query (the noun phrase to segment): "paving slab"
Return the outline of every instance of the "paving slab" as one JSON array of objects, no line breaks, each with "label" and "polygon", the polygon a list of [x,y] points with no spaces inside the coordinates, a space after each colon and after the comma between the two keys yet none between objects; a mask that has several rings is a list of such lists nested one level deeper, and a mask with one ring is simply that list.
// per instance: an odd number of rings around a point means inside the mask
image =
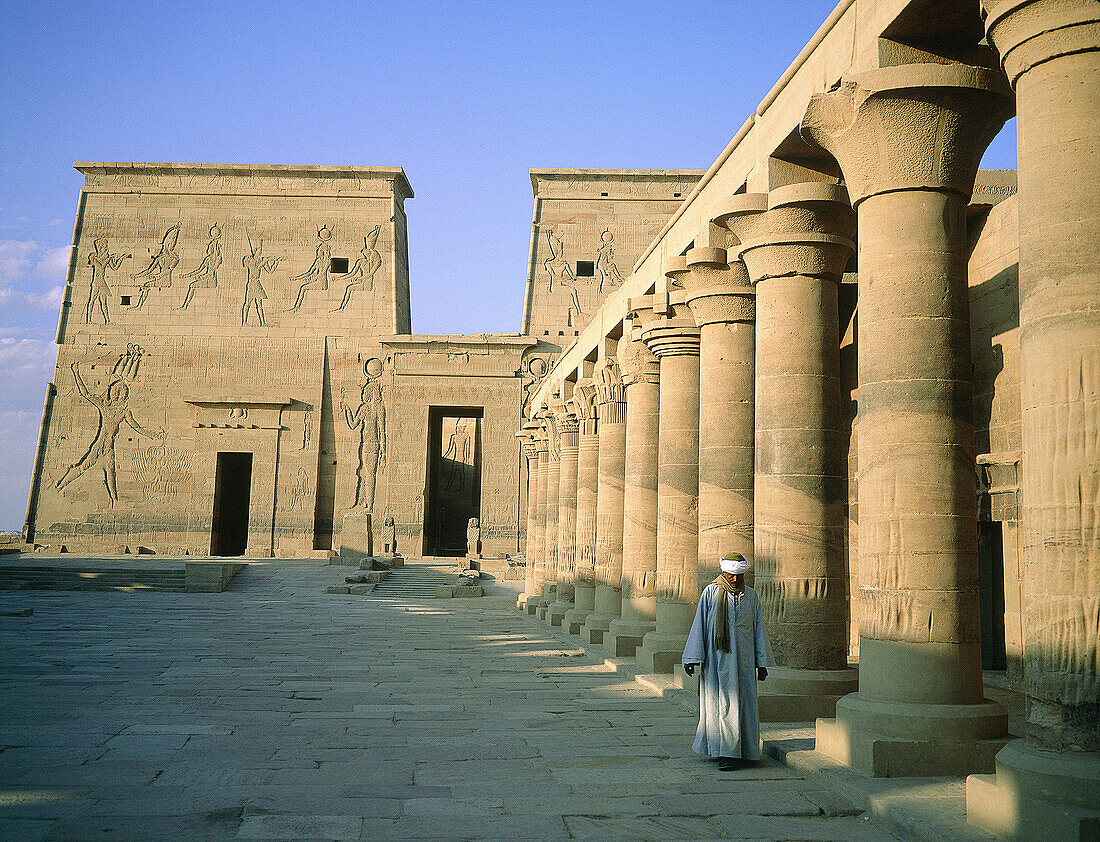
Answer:
[{"label": "paving slab", "polygon": [[691,753],[695,715],[641,683],[596,648],[580,646],[501,602],[450,600],[428,606],[400,599],[347,601],[323,592],[340,577],[324,564],[274,563],[247,567],[222,594],[91,592],[0,592],[0,611],[33,606],[34,614],[6,627],[0,670],[6,713],[0,720],[0,824],[0,838],[56,840],[209,839],[672,839],[787,838],[874,840],[891,838],[818,781],[772,760],[723,776],[712,760]]}]

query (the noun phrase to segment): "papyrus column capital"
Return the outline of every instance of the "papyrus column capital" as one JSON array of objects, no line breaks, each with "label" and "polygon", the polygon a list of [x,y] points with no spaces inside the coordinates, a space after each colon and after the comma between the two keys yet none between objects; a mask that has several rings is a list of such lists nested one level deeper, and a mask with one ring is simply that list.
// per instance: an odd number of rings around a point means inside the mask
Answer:
[{"label": "papyrus column capital", "polygon": [[744,235],[737,251],[755,284],[771,278],[797,275],[839,281],[855,248],[856,214],[843,187],[823,182],[805,182],[778,188],[767,194],[767,211],[733,218],[730,224]]},{"label": "papyrus column capital", "polygon": [[[644,320],[640,337],[658,359],[673,356],[699,356],[700,332],[686,304],[682,300],[678,301],[667,295],[654,296],[650,312],[653,319],[646,319],[646,312],[641,313]],[[674,279],[675,273],[686,267],[686,257],[675,257],[666,261],[665,275]]]},{"label": "papyrus column capital", "polygon": [[587,378],[576,381],[573,394],[568,403],[571,410],[578,420],[580,435],[594,435],[598,432],[597,423],[597,415],[595,406],[596,394],[595,385],[592,380]]},{"label": "papyrus column capital", "polygon": [[701,327],[713,323],[753,322],[756,314],[754,293],[745,265],[735,257],[731,261],[726,249],[710,247],[697,247],[688,251],[684,258],[684,267],[672,267],[667,273],[671,280],[671,286],[684,290],[684,298],[697,325]]},{"label": "papyrus column capital", "polygon": [[1037,65],[1065,55],[1100,50],[1100,4],[1092,0],[981,0],[988,39],[1000,54],[1003,68],[1013,86],[1022,75]]},{"label": "papyrus column capital", "polygon": [[618,346],[618,360],[624,385],[628,387],[635,383],[648,383],[655,384],[659,382],[659,361],[641,338],[644,327],[655,319],[651,297],[631,298],[629,305],[630,328],[628,336],[624,335]]},{"label": "papyrus column capital", "polygon": [[597,367],[593,375],[600,425],[625,423],[625,397],[624,386],[618,362],[615,357],[605,357]]},{"label": "papyrus column capital", "polygon": [[960,64],[913,64],[878,69],[844,77],[835,89],[812,96],[800,128],[803,138],[829,152],[839,162],[854,206],[873,195],[906,190],[929,190],[969,197],[982,154],[1013,110],[1012,96],[1003,74],[996,71]]}]

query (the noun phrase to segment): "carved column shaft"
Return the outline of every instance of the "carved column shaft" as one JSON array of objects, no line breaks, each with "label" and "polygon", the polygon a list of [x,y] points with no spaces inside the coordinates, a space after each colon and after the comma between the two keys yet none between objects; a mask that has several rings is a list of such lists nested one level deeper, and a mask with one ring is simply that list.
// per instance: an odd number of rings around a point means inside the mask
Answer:
[{"label": "carved column shaft", "polygon": [[525,578],[525,589],[526,599],[524,607],[528,614],[534,614],[541,597],[542,585],[545,575],[545,560],[546,498],[548,475],[548,450],[544,431],[541,427],[535,439],[537,454],[537,466],[534,480],[535,518],[534,529],[528,540],[528,560]]},{"label": "carved column shaft", "polygon": [[743,263],[734,258],[730,263],[725,248],[695,247],[667,274],[684,290],[688,305],[700,331],[700,379],[699,414],[699,590],[720,574],[720,556],[735,550],[752,559],[753,550],[754,497],[754,443],[753,436],[755,377],[755,296]]},{"label": "carved column shaft", "polygon": [[594,609],[586,618],[581,633],[590,643],[601,643],[611,621],[620,615],[621,598],[622,556],[626,423],[626,407],[618,364],[614,358],[605,358],[594,373],[599,423],[599,462]]},{"label": "carved column shaft", "polygon": [[544,536],[545,548],[540,580],[538,584],[539,602],[539,616],[542,618],[556,591],[556,585],[558,558],[558,526],[561,458],[559,437],[556,423],[547,419],[548,451],[546,477],[545,532]]},{"label": "carved column shaft", "polygon": [[581,380],[576,384],[572,402],[579,419],[577,486],[577,506],[575,548],[574,605],[565,614],[562,627],[573,635],[579,633],[584,620],[594,608],[595,590],[595,559],[599,442],[594,404],[595,389],[590,380]]},{"label": "carved column shaft", "polygon": [[1100,4],[1062,0],[983,0],[988,38],[999,53],[1016,94],[1018,151],[1020,389],[1022,441],[1019,528],[1023,591],[1025,677],[1028,695],[1026,741],[1013,741],[997,755],[997,776],[972,776],[967,787],[968,819],[999,836],[1016,839],[1087,838],[1100,826],[1100,681],[1097,659],[1100,588],[1100,305]]},{"label": "carved column shaft", "polygon": [[646,633],[655,630],[657,549],[656,531],[659,410],[659,363],[640,338],[632,336],[638,330],[632,330],[632,335],[620,341],[619,354],[627,406],[626,439],[624,467],[624,502],[622,594],[620,617],[611,621],[603,644],[614,657],[633,656]]},{"label": "carved column shaft", "polygon": [[[1003,709],[983,701],[978,625],[975,480],[965,210],[981,154],[1008,114],[1004,83],[995,72],[958,65],[913,65],[881,69],[843,80],[837,90],[812,97],[802,134],[834,154],[858,211],[859,262],[859,500],[862,609],[859,690],[837,702],[837,728],[819,719],[818,747],[870,774],[956,774],[990,767],[1006,725]],[[892,738],[908,738],[912,744],[886,761],[885,741]],[[921,705],[921,723],[903,711]],[[967,750],[946,750],[947,745],[966,744]]]},{"label": "carved column shaft", "polygon": [[843,188],[823,183],[801,183],[777,189],[770,193],[736,196],[727,224],[741,241],[738,250],[756,287],[755,527],[754,532],[755,587],[760,595],[775,671],[759,697],[762,720],[809,721],[834,714],[839,697],[858,688],[856,671],[847,669],[848,627],[843,513],[847,483],[841,469],[840,428],[838,283],[854,248],[856,219]]},{"label": "carved column shaft", "polygon": [[537,530],[538,494],[538,446],[526,428],[523,434],[517,434],[521,439],[527,467],[527,505],[525,551],[525,574],[524,591],[518,598],[517,605],[521,610],[525,609],[527,600],[533,592],[534,574],[534,553],[537,546],[536,534]]},{"label": "carved column shaft", "polygon": [[560,625],[566,612],[572,605],[574,593],[578,472],[578,423],[574,415],[563,413],[558,418],[561,445],[560,450],[559,511],[557,541],[558,549],[558,566],[556,576],[557,588],[556,599],[547,615],[552,625]]},{"label": "carved column shaft", "polygon": [[699,410],[699,332],[684,304],[669,305],[669,314],[656,319],[642,330],[642,338],[660,362],[657,560],[656,629],[646,635],[637,652],[640,667],[650,672],[670,672],[679,661],[694,614],[698,597],[698,508]]}]

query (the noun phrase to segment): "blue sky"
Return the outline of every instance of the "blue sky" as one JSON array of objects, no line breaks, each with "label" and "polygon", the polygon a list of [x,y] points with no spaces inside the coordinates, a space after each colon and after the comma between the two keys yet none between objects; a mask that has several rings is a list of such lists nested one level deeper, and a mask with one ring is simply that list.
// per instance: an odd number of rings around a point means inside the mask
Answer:
[{"label": "blue sky", "polygon": [[[53,339],[81,178],[70,166],[76,160],[403,165],[418,196],[408,203],[413,330],[420,333],[513,332],[520,328],[532,203],[528,170],[532,167],[707,168],[833,8],[836,0],[740,0],[736,2],[389,2],[268,3],[102,2],[29,3],[0,0],[0,450],[0,529],[21,529],[45,384],[54,373]],[[1015,136],[1007,130],[986,155],[986,167],[1015,167]]]}]

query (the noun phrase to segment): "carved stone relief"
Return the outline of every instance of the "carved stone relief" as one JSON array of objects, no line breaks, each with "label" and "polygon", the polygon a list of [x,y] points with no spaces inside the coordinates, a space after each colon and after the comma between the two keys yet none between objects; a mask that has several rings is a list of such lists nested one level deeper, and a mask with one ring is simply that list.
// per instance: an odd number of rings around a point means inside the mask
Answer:
[{"label": "carved stone relief", "polygon": [[147,298],[149,291],[153,288],[162,289],[172,287],[172,274],[180,260],[177,247],[180,230],[180,224],[176,224],[168,229],[163,236],[159,251],[152,257],[148,266],[144,269],[132,275],[133,281],[142,280],[138,301],[135,306],[139,308],[143,306]]},{"label": "carved stone relief", "polygon": [[291,278],[292,281],[303,281],[299,288],[295,302],[287,312],[297,312],[303,304],[306,291],[310,289],[317,289],[327,291],[329,287],[329,274],[332,249],[330,243],[332,232],[327,226],[323,226],[317,231],[318,244],[316,248],[315,257],[309,268],[304,272]]},{"label": "carved stone relief", "polygon": [[204,258],[197,268],[183,275],[183,279],[192,279],[189,285],[180,309],[188,309],[196,289],[208,289],[217,287],[217,272],[222,262],[221,244],[220,240],[222,232],[220,226],[216,224],[209,229],[209,238]]},{"label": "carved stone relief", "polygon": [[357,289],[363,289],[367,291],[374,291],[374,276],[380,267],[382,262],[381,256],[375,247],[377,243],[381,225],[374,227],[364,239],[364,246],[351,271],[344,275],[344,279],[347,283],[341,304],[330,312],[337,312],[345,309],[349,302],[353,291]]},{"label": "carved stone relief", "polygon": [[70,365],[78,393],[96,408],[99,416],[98,425],[94,438],[84,455],[67,469],[54,486],[60,491],[90,470],[98,468],[102,470],[109,499],[112,504],[118,500],[116,477],[116,443],[122,424],[126,423],[139,434],[150,438],[165,439],[165,431],[148,431],[134,417],[129,407],[129,384],[136,376],[143,350],[135,345],[129,345],[125,353],[119,356],[109,375],[109,384],[102,394],[95,393],[87,386],[76,362]]},{"label": "carved stone relief", "polygon": [[242,259],[242,264],[246,271],[246,279],[244,301],[242,308],[241,319],[242,326],[247,325],[250,308],[255,310],[259,326],[264,327],[266,323],[263,302],[268,296],[261,282],[261,276],[265,273],[270,274],[274,272],[282,258],[274,257],[264,258],[262,254],[264,241],[260,240],[255,243],[248,237],[250,254]]},{"label": "carved stone relief", "polygon": [[348,427],[359,432],[358,458],[355,493],[352,508],[362,508],[369,513],[373,510],[378,473],[384,469],[386,460],[386,410],[381,384],[383,365],[381,360],[372,357],[365,365],[366,381],[362,386],[359,405],[353,410],[345,400],[341,399],[341,409]]},{"label": "carved stone relief", "polygon": [[596,269],[600,277],[598,290],[599,294],[603,294],[606,286],[608,290],[616,288],[622,284],[624,280],[615,262],[613,245],[614,235],[606,228],[600,236],[600,244],[597,252]]},{"label": "carved stone relief", "polygon": [[87,263],[92,269],[89,298],[85,313],[85,324],[91,324],[92,316],[97,304],[105,325],[110,323],[108,301],[111,293],[107,281],[107,270],[118,270],[123,260],[131,258],[131,254],[109,254],[108,240],[104,238],[95,238],[94,249],[88,257]]}]

